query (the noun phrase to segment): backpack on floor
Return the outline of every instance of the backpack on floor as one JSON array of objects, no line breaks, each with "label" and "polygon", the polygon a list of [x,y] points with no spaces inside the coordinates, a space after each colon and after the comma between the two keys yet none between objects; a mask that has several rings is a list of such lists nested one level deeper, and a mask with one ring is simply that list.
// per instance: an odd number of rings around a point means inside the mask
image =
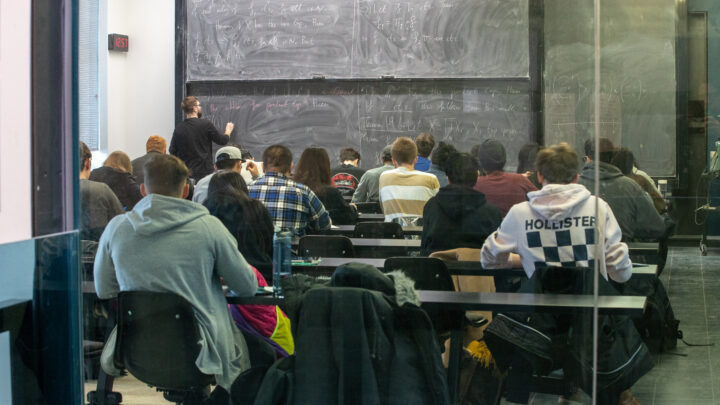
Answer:
[{"label": "backpack on floor", "polygon": [[676,319],[664,286],[659,278],[648,279],[640,278],[632,278],[621,286],[624,295],[647,296],[646,308],[643,315],[633,318],[634,323],[644,342],[651,353],[660,353],[677,348],[677,339],[682,339],[682,332],[679,328],[679,320]]}]

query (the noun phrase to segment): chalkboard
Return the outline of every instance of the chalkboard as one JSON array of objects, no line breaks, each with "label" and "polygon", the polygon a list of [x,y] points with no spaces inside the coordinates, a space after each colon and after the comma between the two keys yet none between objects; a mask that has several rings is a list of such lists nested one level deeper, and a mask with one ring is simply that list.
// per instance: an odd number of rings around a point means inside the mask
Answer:
[{"label": "chalkboard", "polygon": [[[600,136],[609,138],[617,145],[626,146],[633,151],[639,167],[653,176],[672,177],[676,172],[676,129],[675,2],[670,0],[638,0],[631,2],[620,0],[609,0],[602,3],[601,20],[602,31],[600,54]],[[544,75],[545,143],[569,142],[581,151],[585,140],[594,136],[595,51],[593,37],[593,14],[592,3],[572,0],[555,0],[545,3],[545,70]]]},{"label": "chalkboard", "polygon": [[384,75],[412,78],[470,77],[474,78],[529,77],[529,29],[528,0],[410,0],[399,2],[388,0],[342,0],[332,1],[310,0],[190,0],[187,5],[186,37],[186,77],[188,81],[285,79],[308,79],[318,75],[328,78],[377,78]]},{"label": "chalkboard", "polygon": [[266,147],[277,143],[286,145],[292,150],[296,159],[305,148],[312,145],[326,148],[335,164],[341,148],[356,147],[362,154],[361,166],[365,168],[375,167],[378,163],[381,150],[399,136],[415,137],[421,132],[433,133],[437,141],[448,141],[462,151],[469,152],[472,146],[488,138],[499,139],[506,147],[508,155],[508,168],[513,169],[517,164],[517,154],[521,146],[529,141],[531,114],[528,81],[446,80],[386,82],[381,81],[287,82],[280,84],[273,82],[190,83],[187,92],[199,98],[204,107],[205,116],[221,129],[227,121],[236,124],[231,141],[240,144],[259,158]]}]

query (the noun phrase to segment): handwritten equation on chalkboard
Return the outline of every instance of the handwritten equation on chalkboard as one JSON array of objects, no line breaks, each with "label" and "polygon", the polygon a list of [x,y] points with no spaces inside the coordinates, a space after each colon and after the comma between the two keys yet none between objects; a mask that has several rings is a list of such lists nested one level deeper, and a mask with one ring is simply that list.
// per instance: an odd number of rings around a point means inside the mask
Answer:
[{"label": "handwritten equation on chalkboard", "polygon": [[317,145],[327,148],[333,157],[344,147],[356,147],[362,152],[364,166],[373,168],[382,149],[399,136],[416,137],[419,132],[432,132],[438,141],[450,142],[463,151],[469,151],[472,146],[488,138],[500,139],[507,148],[508,166],[513,166],[520,147],[528,141],[530,118],[530,101],[526,82],[508,83],[473,81],[438,81],[387,83],[378,82],[308,83],[287,83],[281,87],[274,83],[191,84],[188,92],[199,97],[206,109],[206,114],[218,128],[229,122],[236,123],[233,140],[259,156],[268,145],[280,143],[288,146],[297,157],[308,145]]},{"label": "handwritten equation on chalkboard", "polygon": [[187,79],[191,81],[216,80],[301,79],[320,76],[327,78],[375,78],[386,75],[401,77],[527,77],[529,69],[528,32],[528,0],[414,0],[397,2],[388,0],[342,0],[330,2],[315,0],[292,1],[278,0],[191,0],[187,7],[186,57]]}]

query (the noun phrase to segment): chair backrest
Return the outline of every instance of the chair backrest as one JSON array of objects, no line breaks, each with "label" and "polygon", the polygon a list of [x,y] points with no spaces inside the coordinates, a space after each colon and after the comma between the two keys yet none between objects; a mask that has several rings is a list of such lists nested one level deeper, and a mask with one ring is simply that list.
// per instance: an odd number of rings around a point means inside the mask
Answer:
[{"label": "chair backrest", "polygon": [[165,293],[138,291],[120,292],[118,299],[118,330],[115,357],[128,371],[142,382],[162,389],[181,390],[205,386],[214,383],[214,377],[201,373],[195,364],[196,359],[200,351],[200,336],[192,305],[183,298],[173,293]]},{"label": "chair backrest", "polygon": [[307,235],[300,238],[298,248],[298,255],[302,257],[355,257],[352,241],[348,237],[339,235]]},{"label": "chair backrest", "polygon": [[358,212],[362,213],[375,214],[382,214],[382,208],[379,202],[358,202],[356,204]]},{"label": "chair backrest", "polygon": [[360,222],[355,225],[353,236],[357,238],[379,238],[402,239],[404,238],[404,233],[401,225],[393,222]]},{"label": "chair backrest", "polygon": [[430,290],[453,291],[455,290],[453,281],[444,262],[440,259],[427,257],[390,257],[385,260],[384,269],[385,273],[395,270],[401,270],[415,282],[415,288],[421,290]]},{"label": "chair backrest", "polygon": [[[400,270],[414,281],[416,289],[421,290],[455,291],[454,283],[445,264],[442,260],[436,258],[422,257],[390,257],[385,260],[384,269],[385,273],[396,270]],[[464,311],[450,310],[443,309],[442,306],[435,304],[422,304],[422,308],[426,311],[435,329],[439,333],[443,333],[453,329],[460,328]]]}]

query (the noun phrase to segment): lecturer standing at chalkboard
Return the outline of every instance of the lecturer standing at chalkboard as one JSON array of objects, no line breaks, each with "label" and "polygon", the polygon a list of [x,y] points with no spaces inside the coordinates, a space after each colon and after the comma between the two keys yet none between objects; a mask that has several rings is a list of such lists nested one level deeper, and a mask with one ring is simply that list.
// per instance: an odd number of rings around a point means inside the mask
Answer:
[{"label": "lecturer standing at chalkboard", "polygon": [[170,153],[181,159],[192,172],[190,177],[196,181],[213,172],[212,142],[223,146],[228,143],[235,124],[227,122],[224,134],[220,133],[210,121],[202,118],[202,108],[198,99],[193,96],[187,96],[181,103],[181,107],[186,116],[185,120],[178,124],[174,130],[169,149]]}]

